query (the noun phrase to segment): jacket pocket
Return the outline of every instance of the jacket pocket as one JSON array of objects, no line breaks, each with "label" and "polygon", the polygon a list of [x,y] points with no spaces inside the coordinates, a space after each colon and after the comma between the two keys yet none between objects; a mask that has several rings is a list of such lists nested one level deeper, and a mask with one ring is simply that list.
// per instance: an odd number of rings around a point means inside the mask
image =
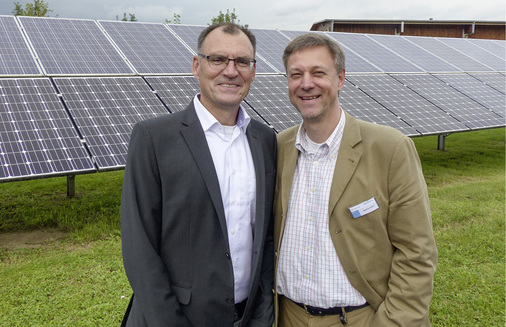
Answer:
[{"label": "jacket pocket", "polygon": [[186,305],[190,303],[191,298],[191,294],[192,292],[191,288],[187,288],[180,286],[176,285],[172,285],[171,287],[176,296],[180,304]]}]

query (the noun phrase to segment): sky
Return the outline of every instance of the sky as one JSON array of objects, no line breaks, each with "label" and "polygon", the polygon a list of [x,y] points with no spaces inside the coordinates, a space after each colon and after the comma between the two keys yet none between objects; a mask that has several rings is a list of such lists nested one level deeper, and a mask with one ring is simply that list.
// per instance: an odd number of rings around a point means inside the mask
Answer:
[{"label": "sky", "polygon": [[[77,18],[99,20],[116,20],[116,15],[121,19],[124,12],[134,14],[139,22],[163,23],[166,19],[173,20],[175,14],[180,15],[181,24],[194,25],[208,25],[213,17],[218,16],[220,11],[234,10],[241,24],[246,24],[251,28],[308,31],[313,23],[328,19],[363,20],[367,19],[380,20],[451,20],[478,21],[506,21],[506,2],[502,0],[352,0],[345,1],[329,0],[260,0],[240,1],[218,0],[182,0],[178,1],[154,0],[46,0],[53,12],[49,15],[64,18]],[[4,0],[0,2],[0,15],[12,15],[15,1]],[[24,5],[29,0],[17,0]]]}]

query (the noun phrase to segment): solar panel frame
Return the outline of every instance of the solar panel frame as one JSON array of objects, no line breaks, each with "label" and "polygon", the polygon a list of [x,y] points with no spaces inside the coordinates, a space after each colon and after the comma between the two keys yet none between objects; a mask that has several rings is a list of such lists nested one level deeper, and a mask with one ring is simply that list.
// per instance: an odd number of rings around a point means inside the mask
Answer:
[{"label": "solar panel frame", "polygon": [[62,98],[74,120],[76,125],[89,149],[99,170],[105,170],[121,168],[125,165],[128,144],[133,125],[140,121],[170,113],[142,77],[130,77],[118,76],[116,77],[62,77],[54,78],[55,85],[62,94]]},{"label": "solar panel frame", "polygon": [[91,172],[96,170],[89,154],[83,145],[77,131],[49,79],[40,77],[41,78],[0,78],[0,182],[22,179],[30,179],[44,176],[48,177],[80,173]]},{"label": "solar panel frame", "polygon": [[0,48],[0,75],[4,76],[36,75],[41,76],[42,74],[40,68],[35,60],[33,53],[29,47],[26,39],[19,27],[14,16],[4,16],[0,15],[0,44],[2,45]]},{"label": "solar panel frame", "polygon": [[492,87],[478,80],[472,76],[467,74],[432,74],[436,77],[466,95],[473,99],[501,117],[506,117],[506,106],[504,94],[498,91]]},{"label": "solar panel frame", "polygon": [[192,60],[194,55],[190,48],[173,34],[164,24],[150,23],[128,22],[118,21],[120,22],[98,20],[98,22],[132,65],[138,73],[142,75],[161,74],[192,74]]},{"label": "solar panel frame", "polygon": [[111,74],[132,75],[134,72],[100,28],[97,22],[92,20],[39,17],[18,16],[17,18],[22,26],[43,70],[44,75],[52,76],[71,75],[106,75]]},{"label": "solar panel frame", "polygon": [[485,107],[472,99],[456,90],[440,80],[429,74],[396,74],[391,76],[435,105],[452,117],[463,123],[468,128],[461,131],[467,131],[473,129],[491,128],[501,126],[501,118],[497,115],[491,112]]},{"label": "solar panel frame", "polygon": [[390,76],[385,74],[378,74],[374,75],[358,75],[348,76],[347,78],[351,83],[383,105],[390,111],[414,128],[422,135],[433,135],[458,130],[465,130],[467,127],[448,115],[437,107],[408,88]]}]

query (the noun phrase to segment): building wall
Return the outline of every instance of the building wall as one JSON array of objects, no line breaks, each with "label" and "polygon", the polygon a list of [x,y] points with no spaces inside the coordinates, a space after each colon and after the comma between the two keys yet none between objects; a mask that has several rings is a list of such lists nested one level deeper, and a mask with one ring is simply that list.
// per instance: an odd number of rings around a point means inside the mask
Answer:
[{"label": "building wall", "polygon": [[[475,24],[475,33],[471,35],[472,29],[472,24],[416,24],[404,23],[404,33],[401,33],[401,23],[382,23],[378,24],[370,23],[365,24],[361,23],[348,23],[334,22],[333,32],[340,32],[374,34],[418,36],[443,37],[461,38],[465,37],[483,39],[493,39],[506,40],[505,25],[487,25]],[[313,26],[312,30],[317,30],[326,31],[331,30],[331,22],[322,24],[317,27]]]}]

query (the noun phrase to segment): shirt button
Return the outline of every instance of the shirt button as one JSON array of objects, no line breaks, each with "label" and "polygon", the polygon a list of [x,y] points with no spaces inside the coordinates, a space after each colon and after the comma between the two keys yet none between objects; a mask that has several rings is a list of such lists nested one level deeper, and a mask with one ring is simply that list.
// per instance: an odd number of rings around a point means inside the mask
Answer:
[{"label": "shirt button", "polygon": [[318,165],[318,161],[314,161],[313,164],[313,165],[317,166],[315,165]]},{"label": "shirt button", "polygon": [[309,217],[309,221],[313,221],[313,217]]},{"label": "shirt button", "polygon": [[309,279],[309,276],[307,275],[304,276],[305,279]]}]

